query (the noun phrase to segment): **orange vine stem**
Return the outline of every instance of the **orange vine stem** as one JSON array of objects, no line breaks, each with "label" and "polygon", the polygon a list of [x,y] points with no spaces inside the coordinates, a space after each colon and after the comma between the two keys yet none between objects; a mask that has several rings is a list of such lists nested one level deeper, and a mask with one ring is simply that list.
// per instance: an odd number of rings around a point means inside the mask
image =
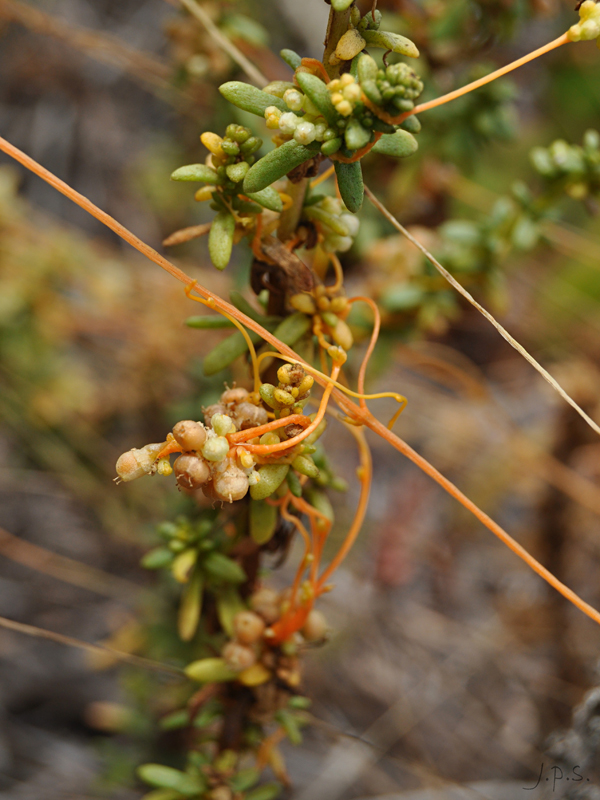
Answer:
[{"label": "orange vine stem", "polygon": [[446,103],[480,87],[498,78],[499,78],[541,56],[571,41],[568,37],[568,32],[554,40],[524,56],[497,70],[481,78],[470,83],[463,87],[433,100],[417,105],[412,111],[400,116],[397,121],[401,121],[410,115],[417,114]]},{"label": "orange vine stem", "polygon": [[[408,458],[461,504],[540,576],[561,594],[595,622],[600,624],[600,613],[580,598],[570,589],[557,579],[495,522],[427,461],[402,440],[390,431],[368,411],[362,409],[333,387],[327,378],[317,375],[315,380],[324,386],[345,413],[358,424],[364,424]],[[187,287],[192,283],[193,279],[140,239],[112,217],[6,140],[0,137],[0,149],[74,202],[101,222],[136,249]],[[308,364],[298,354],[259,324],[203,286],[195,284],[194,291],[209,301],[211,306],[233,316],[245,326],[259,335],[281,353],[303,364]]]},{"label": "orange vine stem", "polygon": [[380,132],[374,132],[374,140],[363,147],[355,151],[354,155],[351,157],[347,157],[338,152],[334,153],[329,156],[330,160],[336,161],[347,164],[356,162],[363,158],[367,154],[368,154],[383,134]]},{"label": "orange vine stem", "polygon": [[360,466],[357,471],[361,486],[359,501],[352,524],[339,551],[320,577],[317,586],[317,595],[321,593],[328,579],[343,561],[352,547],[361,528],[365,517],[369,499],[372,480],[372,461],[371,454],[362,429],[348,424],[348,428],[357,441],[360,457]]},{"label": "orange vine stem", "polygon": [[[375,302],[370,298],[363,296],[357,296],[349,299],[348,303],[361,302],[366,302],[374,313],[374,324],[370,342],[360,367],[357,383],[358,383],[358,392],[365,395],[364,386],[367,366],[375,347],[379,335],[381,320],[379,310]],[[360,398],[359,401],[360,406],[363,410],[367,409],[365,398]],[[403,409],[400,408],[398,414]]]}]

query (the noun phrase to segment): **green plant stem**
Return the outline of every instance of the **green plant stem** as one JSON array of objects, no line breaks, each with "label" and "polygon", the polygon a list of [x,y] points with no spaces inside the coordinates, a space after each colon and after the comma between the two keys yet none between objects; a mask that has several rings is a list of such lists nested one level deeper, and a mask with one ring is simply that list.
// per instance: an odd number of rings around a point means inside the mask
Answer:
[{"label": "green plant stem", "polygon": [[[288,181],[286,192],[292,199],[292,205],[281,214],[277,237],[282,241],[286,241],[292,237],[298,225],[308,185],[308,178],[296,183]],[[350,17],[350,9],[343,12],[337,12],[331,7],[327,28],[323,61],[325,68],[332,79],[339,75],[341,65],[329,66],[329,59],[335,50],[340,38],[348,29]]]},{"label": "green plant stem", "polygon": [[350,18],[350,8],[343,12],[337,12],[331,7],[328,23],[327,31],[325,41],[325,49],[323,57],[323,63],[326,70],[332,79],[339,77],[341,67],[343,63],[332,65],[328,61],[334,52],[341,37],[348,30]]},{"label": "green plant stem", "polygon": [[300,182],[294,183],[288,180],[285,192],[292,198],[292,203],[290,207],[281,213],[277,236],[280,240],[284,242],[292,237],[298,225],[302,211],[304,200],[308,186],[308,179],[304,178]]}]

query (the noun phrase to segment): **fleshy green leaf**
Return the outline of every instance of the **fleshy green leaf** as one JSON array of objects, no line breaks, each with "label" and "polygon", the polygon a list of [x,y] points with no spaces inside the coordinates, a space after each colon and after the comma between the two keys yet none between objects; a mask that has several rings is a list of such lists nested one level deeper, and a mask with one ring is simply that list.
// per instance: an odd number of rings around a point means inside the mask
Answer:
[{"label": "fleshy green leaf", "polygon": [[283,208],[283,204],[280,196],[274,188],[268,186],[261,191],[248,193],[248,197],[265,208],[277,212],[281,212]]},{"label": "fleshy green leaf", "polygon": [[419,52],[415,44],[407,38],[398,34],[389,32],[372,30],[365,30],[360,32],[367,43],[367,44],[376,47],[385,49],[406,56],[415,58],[419,58]]},{"label": "fleshy green leaf", "polygon": [[336,125],[339,118],[339,116],[331,100],[331,95],[327,88],[325,83],[315,75],[305,72],[299,72],[296,76],[299,85],[303,92],[306,94],[330,125]]},{"label": "fleshy green leaf", "polygon": [[278,516],[276,507],[271,505],[263,500],[259,500],[251,499],[250,506],[250,535],[255,542],[260,545],[266,544],[272,537],[275,531]]},{"label": "fleshy green leaf", "polygon": [[178,181],[192,181],[218,185],[223,182],[214,169],[204,164],[193,164],[181,167],[171,173],[171,180]]},{"label": "fleshy green leaf", "polygon": [[412,134],[404,130],[399,130],[392,134],[384,134],[373,147],[372,151],[389,157],[402,158],[412,155],[418,150],[418,143]]},{"label": "fleshy green leaf", "polygon": [[279,487],[285,478],[289,469],[289,464],[268,464],[260,467],[258,471],[260,478],[260,482],[251,486],[250,491],[251,497],[255,500],[263,500],[275,492]]},{"label": "fleshy green leaf", "polygon": [[173,552],[169,548],[163,547],[157,547],[145,554],[141,561],[141,566],[146,569],[159,569],[168,566],[172,563],[174,556]]},{"label": "fleshy green leaf", "polygon": [[247,610],[242,600],[238,591],[235,587],[228,585],[218,592],[216,596],[217,614],[221,625],[224,630],[229,636],[233,636],[233,618],[241,611]]},{"label": "fleshy green leaf", "polygon": [[301,64],[301,56],[294,51],[290,49],[282,49],[280,52],[280,56],[284,62],[294,70],[296,70]]},{"label": "fleshy green leaf", "polygon": [[275,800],[280,794],[282,790],[281,784],[274,782],[266,784],[264,784],[252,790],[245,795],[245,800]]},{"label": "fleshy green leaf", "polygon": [[242,583],[247,580],[247,576],[241,566],[236,562],[222,553],[214,551],[206,556],[202,562],[205,571],[213,578],[228,583]]},{"label": "fleshy green leaf", "polygon": [[229,667],[224,658],[206,658],[190,663],[185,669],[186,675],[191,679],[201,683],[207,683],[224,682],[232,680],[236,677],[237,673]]},{"label": "fleshy green leaf", "polygon": [[337,161],[335,161],[334,165],[341,197],[349,211],[355,213],[359,211],[362,205],[364,194],[364,187],[360,162],[358,161],[348,164]]},{"label": "fleshy green leaf", "polygon": [[[204,358],[203,365],[203,371],[206,376],[211,376],[219,372],[227,367],[237,358],[243,355],[247,350],[247,344],[242,334],[238,331],[225,339],[221,342]],[[255,345],[262,341],[261,337],[257,334],[253,332],[249,332],[250,338]]]},{"label": "fleshy green leaf", "polygon": [[203,585],[203,577],[201,571],[197,569],[183,590],[179,608],[177,624],[179,636],[184,641],[189,641],[195,636],[199,621],[202,607]]},{"label": "fleshy green leaf", "polygon": [[222,329],[235,327],[230,320],[220,315],[205,315],[203,316],[194,316],[190,317],[185,321],[185,325],[192,328],[203,329]]},{"label": "fleshy green leaf", "polygon": [[290,110],[282,99],[261,90],[249,84],[237,81],[231,81],[220,86],[219,90],[224,97],[234,105],[243,110],[264,117],[264,113],[267,107],[274,106],[278,108],[284,113]]},{"label": "fleshy green leaf", "polygon": [[231,257],[235,227],[235,219],[229,211],[219,211],[216,215],[211,226],[208,243],[210,257],[212,262],[217,269],[222,270],[227,266]]},{"label": "fleshy green leaf", "polygon": [[199,778],[190,776],[185,773],[170,767],[158,764],[151,763],[142,765],[137,769],[137,773],[141,780],[154,787],[161,789],[169,789],[179,793],[185,796],[191,796],[201,793],[205,788],[205,784]]},{"label": "fleshy green leaf", "polygon": [[245,194],[259,192],[281,178],[293,169],[316,155],[319,151],[321,145],[318,141],[306,146],[292,140],[271,151],[252,166],[244,179],[243,188]]}]

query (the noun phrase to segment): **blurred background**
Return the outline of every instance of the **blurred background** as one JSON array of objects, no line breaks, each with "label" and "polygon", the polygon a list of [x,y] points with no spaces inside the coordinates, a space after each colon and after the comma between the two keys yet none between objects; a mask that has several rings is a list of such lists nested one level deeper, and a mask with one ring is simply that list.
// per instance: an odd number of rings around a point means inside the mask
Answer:
[{"label": "blurred background", "polygon": [[[600,797],[600,695],[595,692],[600,630],[548,587],[415,467],[372,436],[375,485],[364,531],[322,606],[334,629],[329,644],[307,657],[305,685],[316,717],[301,746],[285,750],[297,800]],[[194,418],[221,393],[224,379],[247,379],[243,363],[208,380],[201,360],[222,334],[185,328],[185,318],[195,313],[178,285],[58,193],[2,156],[0,160],[0,616],[165,662],[182,655],[173,630],[176,589],[138,566],[143,553],[156,543],[156,524],[189,508],[168,480],[114,486],[114,463],[121,452],[164,437],[176,420]],[[423,116],[418,155],[398,165],[378,156],[366,164],[366,182],[550,371],[590,415],[600,419],[600,239],[597,198],[600,182],[573,162],[588,130],[600,127],[600,53],[592,43],[564,47],[475,94]],[[343,259],[350,292],[375,296],[382,306],[384,327],[371,373],[370,390],[394,389],[409,398],[396,430],[589,603],[600,606],[600,444],[591,431],[481,317],[453,296],[408,245],[366,204],[356,245]],[[198,134],[249,119],[220,100],[218,83],[244,77],[218,42],[174,0],[0,0],[0,133],[155,247],[174,230],[209,219],[187,186],[168,182],[173,168],[205,158]],[[133,771],[142,760],[176,758],[181,742],[157,723],[171,707],[172,680],[56,643],[0,628],[0,796],[7,800],[132,799],[143,795]],[[379,0],[387,29],[407,34],[419,45],[426,98],[441,94],[556,37],[577,20],[572,1],[544,0]],[[320,0],[200,0],[215,24],[269,79],[289,79],[289,70],[276,54],[283,46],[320,58],[328,7]],[[241,246],[225,275],[211,268],[204,240],[169,251],[191,275],[224,296],[232,287],[247,292],[251,250]],[[355,498],[353,441],[332,425],[324,440],[333,465],[350,485],[348,497],[334,498],[340,535]],[[367,337],[369,320],[354,319],[354,333]],[[295,550],[274,584],[293,569]],[[551,766],[560,765],[564,778],[552,782]],[[584,780],[566,783],[578,764]],[[386,421],[393,411],[382,401],[379,414]],[[586,153],[598,147],[589,133]]]}]

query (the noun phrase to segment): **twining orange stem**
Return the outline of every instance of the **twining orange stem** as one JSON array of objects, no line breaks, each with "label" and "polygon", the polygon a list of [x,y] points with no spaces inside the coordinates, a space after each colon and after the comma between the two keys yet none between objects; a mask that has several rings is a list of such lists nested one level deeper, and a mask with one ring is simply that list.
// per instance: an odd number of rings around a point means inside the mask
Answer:
[{"label": "twining orange stem", "polygon": [[[363,302],[367,303],[373,312],[374,316],[374,324],[369,345],[366,352],[360,367],[357,383],[358,383],[358,393],[365,394],[364,386],[367,366],[375,347],[379,334],[381,322],[380,312],[376,304],[371,298],[364,296],[357,296],[349,299],[348,303]],[[359,401],[360,406],[363,410],[367,409],[365,398],[360,398]]]},{"label": "twining orange stem", "polygon": [[306,416],[298,414],[294,414],[273,421],[260,426],[239,431],[235,433],[231,434],[227,437],[231,444],[238,444],[245,441],[250,438],[254,438],[289,424],[299,424],[305,426],[311,425],[311,420]]},{"label": "twining orange stem", "polygon": [[[407,444],[389,430],[369,412],[362,409],[346,397],[341,391],[334,389],[325,376],[316,375],[316,381],[327,389],[342,409],[351,419],[360,424],[364,424],[412,461],[468,510],[542,578],[595,622],[600,624],[600,613],[580,598],[570,589],[557,579],[496,523],[470,500],[461,491]],[[192,283],[193,279],[136,236],[112,217],[0,136],[0,149],[44,180],[112,230],[124,240],[187,287]],[[301,363],[307,364],[298,354],[259,324],[203,286],[196,284],[194,291],[209,301],[211,306],[233,316],[245,326],[259,335],[281,353]]]},{"label": "twining orange stem", "polygon": [[328,579],[343,561],[352,547],[361,528],[365,517],[369,499],[372,480],[372,460],[369,448],[366,442],[363,430],[351,426],[347,426],[356,440],[359,447],[360,459],[359,475],[361,487],[361,492],[357,509],[351,526],[339,551],[320,577],[317,586],[317,595],[321,593]]},{"label": "twining orange stem", "polygon": [[326,169],[323,173],[313,180],[311,181],[310,185],[311,189],[314,188],[331,177],[335,170],[335,168],[333,165]]},{"label": "twining orange stem", "polygon": [[305,527],[297,517],[290,514],[287,509],[287,504],[283,504],[280,510],[281,516],[288,521],[292,523],[301,535],[305,544],[305,548],[304,553],[297,570],[292,587],[290,599],[291,607],[295,606],[297,594],[303,574],[307,566],[307,558],[310,553],[312,545],[310,537]]},{"label": "twining orange stem", "polygon": [[335,283],[327,287],[327,292],[332,294],[340,291],[343,285],[344,276],[342,267],[339,259],[335,253],[327,253],[329,259],[334,268],[336,279]]},{"label": "twining orange stem", "polygon": [[374,132],[374,140],[363,147],[355,151],[354,155],[351,157],[347,157],[338,152],[334,153],[329,156],[330,160],[336,161],[347,164],[356,162],[363,158],[367,154],[368,154],[383,134],[380,132]]},{"label": "twining orange stem", "polygon": [[420,113],[448,102],[491,82],[537,58],[571,41],[568,36],[567,32],[549,43],[499,69],[454,91],[433,100],[418,105],[411,111],[404,114],[397,118],[399,122],[411,115]]},{"label": "twining orange stem", "polygon": [[[265,455],[289,449],[300,443],[312,433],[318,426],[324,417],[329,399],[334,388],[333,383],[328,383],[321,399],[319,409],[315,418],[305,429],[303,432],[280,443],[271,445],[245,445],[245,449],[257,454]],[[334,364],[331,375],[331,381],[337,380],[342,365]]]}]

